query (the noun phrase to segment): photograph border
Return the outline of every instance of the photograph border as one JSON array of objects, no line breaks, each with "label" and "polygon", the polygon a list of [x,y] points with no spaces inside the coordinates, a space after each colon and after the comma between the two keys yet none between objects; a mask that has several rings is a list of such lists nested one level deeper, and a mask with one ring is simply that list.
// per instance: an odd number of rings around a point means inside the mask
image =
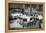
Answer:
[{"label": "photograph border", "polygon": [[[13,1],[5,0],[5,31],[8,32],[19,32],[30,31],[45,31],[45,4],[44,2],[32,2],[20,1]],[[19,3],[24,4],[43,4],[43,22],[44,28],[43,26],[44,29],[24,29],[20,30],[22,29],[18,30],[9,30],[8,27],[8,17],[9,19],[8,15],[9,17],[8,13],[9,15],[8,7],[8,3],[17,3],[21,4]]]}]

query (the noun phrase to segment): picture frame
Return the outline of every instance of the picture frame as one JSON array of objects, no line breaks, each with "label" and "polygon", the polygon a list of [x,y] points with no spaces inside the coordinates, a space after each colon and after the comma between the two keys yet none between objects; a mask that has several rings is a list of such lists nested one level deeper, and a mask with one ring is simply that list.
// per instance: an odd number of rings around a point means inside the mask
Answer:
[{"label": "picture frame", "polygon": [[[45,28],[45,3],[43,2],[32,2],[20,1],[13,1],[5,0],[5,25],[6,29],[5,27],[6,31],[5,29],[6,33],[9,32],[19,32],[30,31],[42,31],[43,30],[44,32]],[[9,29],[10,25],[9,27],[9,12],[10,14],[9,9],[9,3],[15,5],[13,4],[38,4],[42,5],[43,8],[42,9],[43,14],[42,12],[43,17],[43,21],[42,19],[43,23],[43,28],[41,29],[37,28],[39,29],[36,28],[36,29],[25,28],[27,29],[23,28],[25,29],[18,28],[20,29],[16,28],[18,29]],[[21,10],[22,12],[22,7],[21,9],[18,9]],[[15,8],[17,9],[19,8]],[[32,5],[32,6],[33,6],[34,5]],[[19,12],[20,12],[21,11],[19,11]]]}]

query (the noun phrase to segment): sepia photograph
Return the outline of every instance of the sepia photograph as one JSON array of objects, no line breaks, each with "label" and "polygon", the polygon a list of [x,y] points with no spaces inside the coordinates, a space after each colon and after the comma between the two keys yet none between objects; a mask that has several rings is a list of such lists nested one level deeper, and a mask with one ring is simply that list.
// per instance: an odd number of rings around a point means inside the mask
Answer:
[{"label": "sepia photograph", "polygon": [[8,15],[9,19],[8,25],[9,27],[8,28],[9,30],[22,29],[42,29],[43,27],[43,4],[23,4],[19,3],[21,4],[15,3],[8,3],[8,7],[9,15],[8,13],[9,17]]}]

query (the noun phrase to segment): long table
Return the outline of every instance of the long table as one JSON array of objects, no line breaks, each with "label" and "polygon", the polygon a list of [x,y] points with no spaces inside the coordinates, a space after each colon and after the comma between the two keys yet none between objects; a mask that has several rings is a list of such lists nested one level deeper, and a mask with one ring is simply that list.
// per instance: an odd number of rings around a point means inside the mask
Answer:
[{"label": "long table", "polygon": [[26,16],[25,14],[19,13],[14,13],[16,14],[11,14],[13,18],[18,17],[22,18],[23,19],[27,19],[27,22],[31,20],[29,19],[33,17],[34,16]]}]

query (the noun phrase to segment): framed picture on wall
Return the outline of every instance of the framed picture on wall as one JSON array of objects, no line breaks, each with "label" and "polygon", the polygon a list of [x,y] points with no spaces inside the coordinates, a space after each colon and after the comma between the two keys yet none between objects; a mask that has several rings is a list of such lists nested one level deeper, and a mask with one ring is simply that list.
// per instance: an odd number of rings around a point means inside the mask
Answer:
[{"label": "framed picture on wall", "polygon": [[45,17],[45,3],[37,2],[28,2],[20,1],[22,2],[18,1],[14,1],[12,2],[7,0],[6,3],[6,10],[5,15],[6,13],[6,20],[5,18],[6,22],[6,32],[10,32],[14,31],[15,32],[20,31],[18,32],[25,31],[36,31],[45,30],[45,24],[44,26],[45,22],[45,19],[44,21]]}]

